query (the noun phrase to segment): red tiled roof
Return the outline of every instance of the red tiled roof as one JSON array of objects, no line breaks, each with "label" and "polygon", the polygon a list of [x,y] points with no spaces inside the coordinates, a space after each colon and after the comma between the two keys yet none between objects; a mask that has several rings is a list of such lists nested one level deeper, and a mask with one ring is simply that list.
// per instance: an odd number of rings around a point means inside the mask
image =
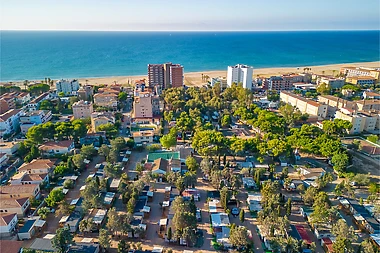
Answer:
[{"label": "red tiled roof", "polygon": [[10,110],[5,113],[0,115],[0,121],[5,121],[9,119],[10,117],[15,115],[21,111],[21,109],[12,109]]},{"label": "red tiled roof", "polygon": [[307,244],[311,244],[312,242],[305,228],[301,225],[295,225],[295,227],[300,236],[301,236],[302,240],[304,240]]},{"label": "red tiled roof", "polygon": [[69,148],[73,143],[73,141],[71,140],[63,140],[65,141],[60,141],[58,142],[52,141],[44,143],[38,148],[42,150],[47,150],[61,148]]}]

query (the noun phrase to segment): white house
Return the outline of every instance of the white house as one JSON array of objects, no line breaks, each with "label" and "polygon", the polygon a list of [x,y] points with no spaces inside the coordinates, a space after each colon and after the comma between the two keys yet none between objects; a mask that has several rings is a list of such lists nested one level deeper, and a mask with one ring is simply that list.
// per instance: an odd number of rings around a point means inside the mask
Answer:
[{"label": "white house", "polygon": [[13,232],[18,221],[17,214],[15,213],[0,213],[0,235],[3,236],[7,236],[11,234]]},{"label": "white house", "polygon": [[252,89],[252,85],[253,67],[247,66],[248,65],[237,64],[239,65],[232,66],[228,66],[227,77],[227,84],[230,88],[233,83],[239,84],[237,83],[242,83],[243,87],[243,88]]},{"label": "white house", "polygon": [[57,93],[63,92],[68,95],[75,94],[79,89],[80,88],[78,80],[66,80],[62,79],[58,81],[57,80],[56,85]]},{"label": "white house", "polygon": [[42,155],[48,155],[46,156],[52,155],[63,154],[67,154],[71,152],[74,148],[74,142],[71,140],[66,140],[57,142],[53,141],[47,142],[43,144],[39,147],[40,152],[41,150]]},{"label": "white house", "polygon": [[16,154],[17,150],[19,149],[20,143],[18,142],[1,142],[0,145],[0,153],[4,153],[8,155],[8,156],[12,156]]},{"label": "white house", "polygon": [[17,130],[19,126],[19,122],[21,114],[22,114],[22,110],[18,109],[12,109],[0,115],[0,137],[3,137],[4,135],[8,135],[13,133]]}]

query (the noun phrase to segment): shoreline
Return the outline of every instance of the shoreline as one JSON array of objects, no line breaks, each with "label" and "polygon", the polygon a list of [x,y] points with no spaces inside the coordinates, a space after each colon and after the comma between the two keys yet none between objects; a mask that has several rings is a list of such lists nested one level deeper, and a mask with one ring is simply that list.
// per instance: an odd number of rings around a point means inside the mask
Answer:
[{"label": "shoreline", "polygon": [[[254,78],[258,76],[267,77],[274,75],[277,75],[291,73],[302,73],[304,68],[311,68],[310,73],[331,75],[339,73],[341,67],[348,66],[374,68],[380,68],[380,61],[376,61],[372,62],[362,62],[346,63],[308,66],[310,65],[292,67],[282,67],[256,68],[253,69],[253,76]],[[138,80],[147,79],[147,74],[143,75],[133,75],[115,76],[95,77],[75,78],[73,79],[78,79],[81,84],[99,85],[102,84],[111,84],[115,82],[119,84],[125,85],[133,83]],[[184,81],[185,85],[196,86],[205,84],[207,82],[202,82],[202,74],[211,77],[209,78],[218,77],[227,77],[227,65],[225,70],[198,71],[184,73]],[[18,81],[1,81],[0,84],[11,83],[15,85],[23,85],[23,79]],[[34,80],[36,81],[40,82],[41,80]],[[28,81],[33,82],[33,79]]]}]

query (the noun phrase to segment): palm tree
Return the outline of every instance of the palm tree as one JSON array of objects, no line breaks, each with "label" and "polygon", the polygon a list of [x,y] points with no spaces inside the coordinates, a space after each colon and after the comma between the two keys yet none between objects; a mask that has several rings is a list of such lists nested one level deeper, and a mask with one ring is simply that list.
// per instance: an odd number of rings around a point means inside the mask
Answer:
[{"label": "palm tree", "polygon": [[27,89],[27,88],[29,81],[27,80],[24,81],[24,87],[26,91]]},{"label": "palm tree", "polygon": [[203,73],[201,74],[202,78],[202,83],[204,80],[204,74]]}]

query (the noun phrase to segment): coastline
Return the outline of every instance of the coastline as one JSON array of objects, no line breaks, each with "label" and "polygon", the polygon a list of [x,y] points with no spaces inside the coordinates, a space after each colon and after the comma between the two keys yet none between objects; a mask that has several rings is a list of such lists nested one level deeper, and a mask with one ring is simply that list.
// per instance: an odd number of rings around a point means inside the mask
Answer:
[{"label": "coastline", "polygon": [[[374,62],[357,62],[353,63],[333,64],[325,65],[309,66],[287,67],[261,68],[255,69],[254,67],[253,74],[254,79],[256,76],[267,77],[274,75],[277,75],[291,73],[302,73],[304,68],[310,68],[309,73],[321,74],[330,75],[339,73],[341,67],[348,66],[359,67],[376,68],[380,68],[380,61],[376,61]],[[118,83],[118,84],[127,85],[128,83],[133,84],[137,80],[147,79],[147,75],[128,75],[124,76],[119,76],[97,77],[79,78],[79,82],[82,84],[86,84],[94,85]],[[202,82],[202,74],[211,77],[209,78],[218,77],[227,77],[227,70],[220,70],[218,71],[204,71],[192,72],[184,73],[184,81],[185,85],[192,86],[197,86],[205,84],[205,82]],[[12,81],[12,84],[17,85],[23,85],[23,81]],[[8,82],[1,82],[1,84],[10,83]]]}]

